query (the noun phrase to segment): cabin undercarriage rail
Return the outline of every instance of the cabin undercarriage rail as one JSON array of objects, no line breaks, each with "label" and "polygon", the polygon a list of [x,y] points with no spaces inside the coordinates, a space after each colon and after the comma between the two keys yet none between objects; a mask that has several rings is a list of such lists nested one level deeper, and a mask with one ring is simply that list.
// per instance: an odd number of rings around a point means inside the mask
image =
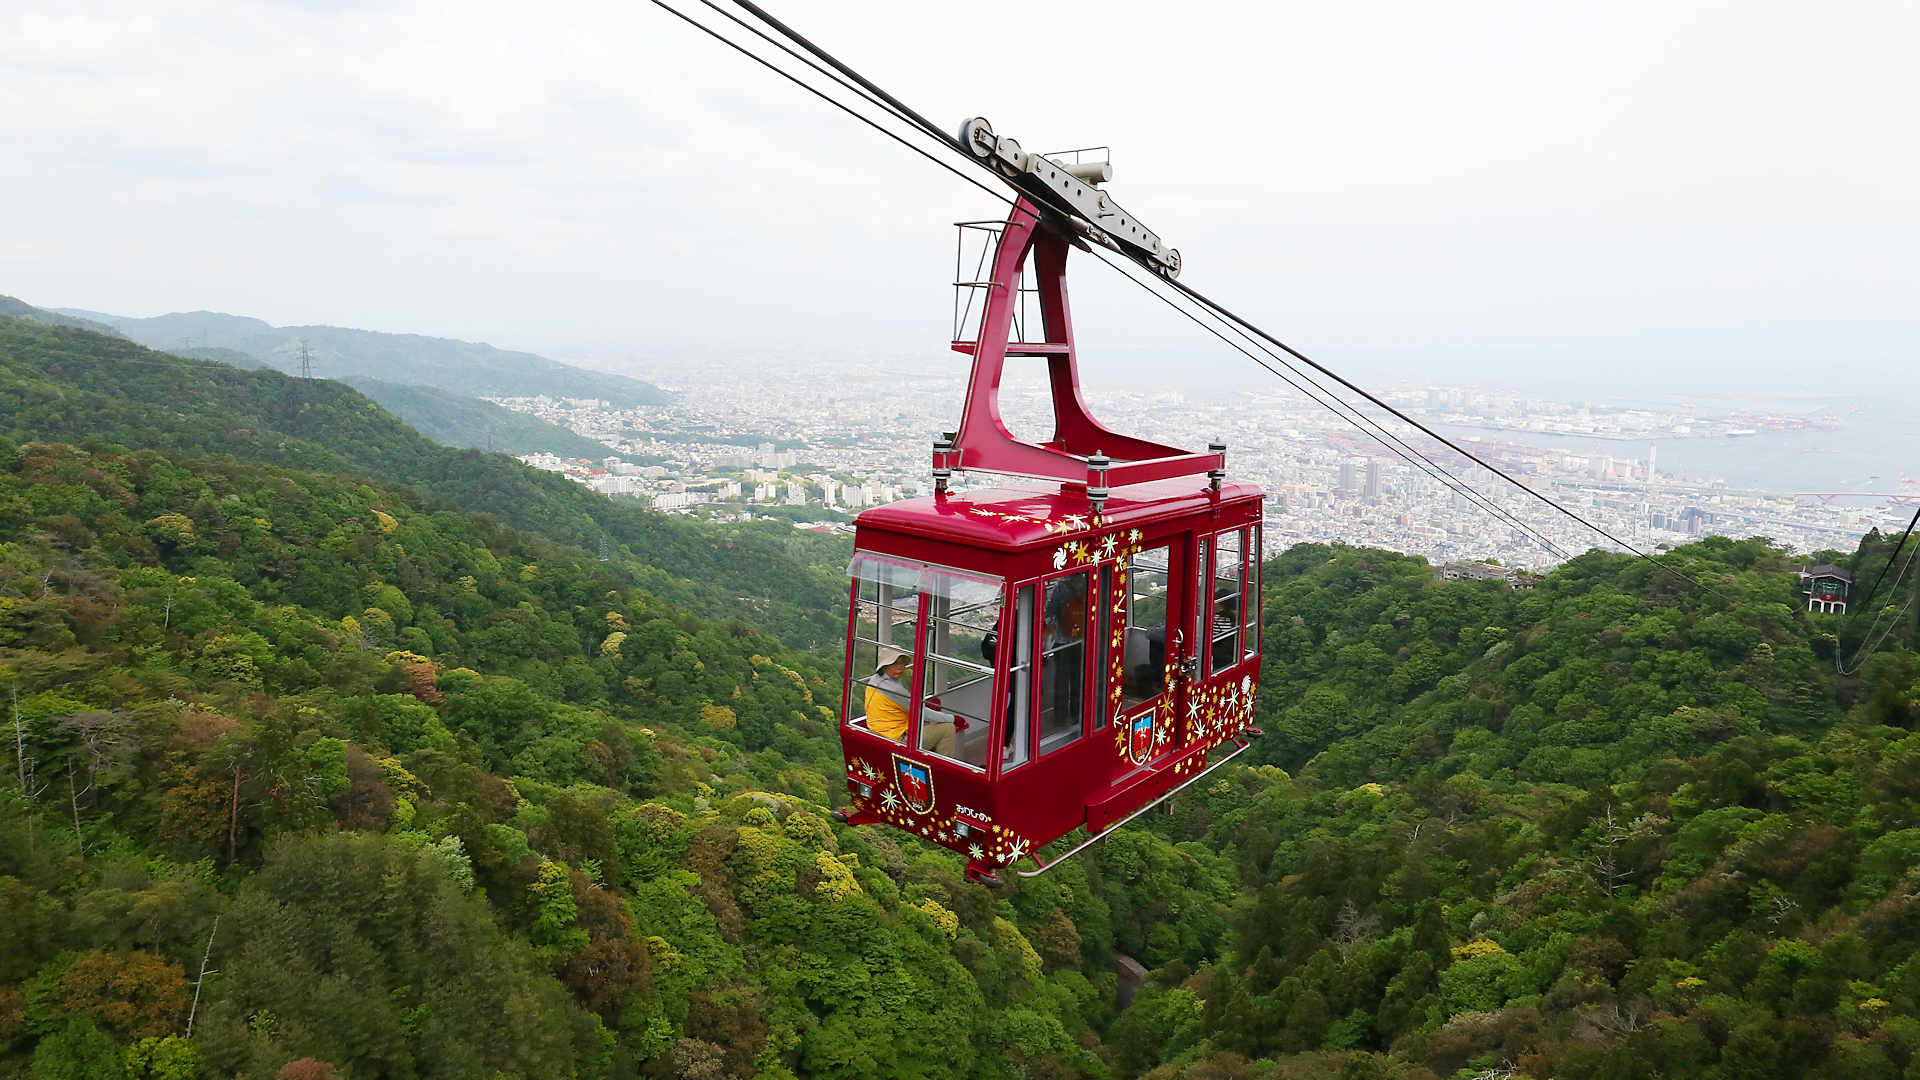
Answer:
[{"label": "cabin undercarriage rail", "polygon": [[[1258,728],[1249,728],[1232,739],[1235,749],[1155,799],[1143,805],[1115,823],[1088,838],[1054,859],[1042,862],[1037,851],[1029,856],[1036,864],[1036,869],[1014,871],[1022,878],[1039,877],[1068,859],[1110,835],[1119,828],[1169,799],[1230,761],[1251,746],[1250,740],[1263,734]],[[998,883],[998,878],[978,872],[970,864],[967,875],[992,883]]]}]

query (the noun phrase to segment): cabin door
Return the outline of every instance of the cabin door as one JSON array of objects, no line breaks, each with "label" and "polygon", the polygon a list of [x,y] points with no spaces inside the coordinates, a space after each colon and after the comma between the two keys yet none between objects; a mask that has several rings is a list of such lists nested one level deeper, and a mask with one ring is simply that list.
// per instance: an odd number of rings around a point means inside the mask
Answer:
[{"label": "cabin door", "polygon": [[1111,731],[1115,752],[1113,777],[1116,781],[1156,765],[1174,749],[1179,688],[1184,684],[1181,667],[1191,652],[1190,599],[1193,556],[1192,537],[1176,536],[1137,551],[1121,563],[1125,571],[1115,575],[1111,600],[1115,630],[1109,636],[1111,682],[1107,693],[1113,705]]}]

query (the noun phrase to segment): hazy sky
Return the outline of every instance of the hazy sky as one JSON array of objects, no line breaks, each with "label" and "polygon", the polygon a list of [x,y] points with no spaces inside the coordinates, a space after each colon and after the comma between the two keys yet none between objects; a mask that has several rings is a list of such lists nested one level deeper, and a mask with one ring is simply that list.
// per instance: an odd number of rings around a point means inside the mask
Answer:
[{"label": "hazy sky", "polygon": [[[1855,382],[1886,370],[1917,383],[1920,180],[1914,126],[1920,9],[1909,3],[1072,3],[981,1],[958,5],[773,0],[771,9],[944,125],[979,113],[1030,149],[1112,144],[1116,198],[1185,253],[1186,279],[1362,377],[1702,379],[1749,371],[1774,382],[1796,363]],[[948,326],[953,220],[994,216],[997,203],[639,0],[605,4],[164,3],[15,0],[0,7],[1,290],[35,303],[143,315],[204,307],[266,318],[455,336],[658,372],[682,355],[735,356],[756,366],[844,355],[939,363]],[[1083,258],[1075,275],[1076,316],[1089,364],[1198,359],[1237,371],[1241,361]]]}]

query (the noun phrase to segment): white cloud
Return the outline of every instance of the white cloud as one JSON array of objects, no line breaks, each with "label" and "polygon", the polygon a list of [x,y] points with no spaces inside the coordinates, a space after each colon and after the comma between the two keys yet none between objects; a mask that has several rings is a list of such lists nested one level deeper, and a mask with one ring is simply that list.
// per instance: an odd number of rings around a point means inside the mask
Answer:
[{"label": "white cloud", "polygon": [[[1915,340],[1911,256],[1920,221],[1907,112],[1919,86],[1904,53],[1920,22],[1911,5],[1883,3],[1817,13],[1798,5],[1465,3],[1036,5],[997,0],[957,7],[794,0],[775,11],[945,125],[980,113],[1031,148],[1113,143],[1117,197],[1187,254],[1190,280],[1309,340],[1351,348],[1359,361],[1426,348],[1715,330],[1764,346],[1771,326],[1861,325],[1910,349]],[[0,14],[0,61],[14,106],[0,116],[0,193],[15,210],[0,258],[0,289],[33,301],[138,314],[212,306],[284,323],[324,322],[459,335],[536,348],[592,343],[657,357],[679,349],[818,352],[841,347],[937,357],[945,327],[952,220],[990,215],[997,204],[647,4],[186,3],[128,13],[123,4],[28,0]],[[1079,327],[1102,347],[1207,353],[1211,345],[1099,273],[1076,275]]]}]

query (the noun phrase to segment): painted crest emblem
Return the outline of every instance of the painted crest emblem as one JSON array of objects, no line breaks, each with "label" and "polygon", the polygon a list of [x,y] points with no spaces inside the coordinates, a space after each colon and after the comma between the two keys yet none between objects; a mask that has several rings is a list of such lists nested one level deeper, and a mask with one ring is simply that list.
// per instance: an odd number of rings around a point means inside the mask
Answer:
[{"label": "painted crest emblem", "polygon": [[1128,753],[1130,759],[1137,764],[1145,765],[1152,759],[1155,743],[1156,711],[1149,709],[1132,718],[1129,722]]},{"label": "painted crest emblem", "polygon": [[930,768],[925,764],[896,755],[893,756],[896,780],[906,807],[914,813],[927,813],[934,807],[934,791]]}]

